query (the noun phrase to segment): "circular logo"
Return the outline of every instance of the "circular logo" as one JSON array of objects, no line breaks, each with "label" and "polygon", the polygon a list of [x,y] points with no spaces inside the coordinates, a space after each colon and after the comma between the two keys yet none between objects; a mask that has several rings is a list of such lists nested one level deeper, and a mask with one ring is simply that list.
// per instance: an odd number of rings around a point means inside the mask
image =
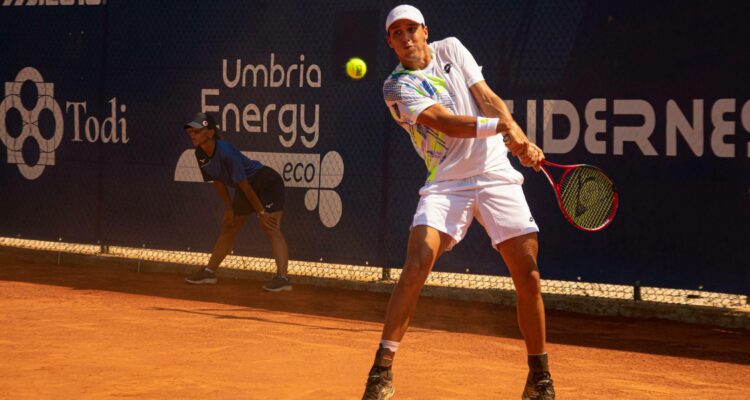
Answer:
[{"label": "circular logo", "polygon": [[[55,165],[55,150],[62,140],[63,128],[63,114],[59,105],[54,99],[54,83],[45,83],[40,72],[32,67],[27,67],[19,71],[14,81],[5,83],[5,96],[0,103],[0,141],[6,146],[8,163],[17,165],[22,175],[29,180],[33,180],[39,177],[47,166]],[[23,130],[18,137],[11,136],[7,130],[6,117],[10,110],[14,110],[20,115],[23,122]],[[37,96],[37,102],[31,109],[27,109],[21,99],[22,86],[27,82],[31,82],[36,86]],[[54,119],[54,130],[49,139],[45,138],[39,128],[40,113],[51,112]],[[39,158],[32,166],[24,159],[23,148],[38,148]],[[24,143],[29,139],[37,142],[35,146]]]}]

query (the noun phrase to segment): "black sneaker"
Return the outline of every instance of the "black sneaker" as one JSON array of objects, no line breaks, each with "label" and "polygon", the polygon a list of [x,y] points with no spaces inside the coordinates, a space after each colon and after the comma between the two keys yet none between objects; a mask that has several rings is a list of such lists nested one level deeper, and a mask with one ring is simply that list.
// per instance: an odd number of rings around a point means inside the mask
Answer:
[{"label": "black sneaker", "polygon": [[275,275],[271,281],[263,285],[263,289],[267,291],[273,292],[288,291],[292,291],[292,285],[287,277],[283,277],[279,275]]},{"label": "black sneaker", "polygon": [[541,372],[532,374],[527,380],[525,388],[522,394],[522,400],[555,400],[555,393],[553,383],[551,376],[548,372]]},{"label": "black sneaker", "polygon": [[191,275],[185,278],[185,282],[192,284],[217,284],[217,279],[215,273],[207,271],[206,268],[203,268]]},{"label": "black sneaker", "polygon": [[365,391],[362,400],[387,400],[393,398],[395,391],[393,384],[393,374],[391,368],[379,370],[377,367],[373,367],[370,372],[367,382]]}]

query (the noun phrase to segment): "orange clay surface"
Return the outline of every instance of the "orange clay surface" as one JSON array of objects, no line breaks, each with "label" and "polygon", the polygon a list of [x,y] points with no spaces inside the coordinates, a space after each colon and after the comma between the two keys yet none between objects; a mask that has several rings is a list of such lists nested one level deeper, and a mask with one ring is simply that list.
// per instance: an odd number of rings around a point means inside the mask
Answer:
[{"label": "orange clay surface", "polygon": [[[0,251],[0,399],[359,399],[378,342],[388,294],[296,285],[293,292],[265,293],[257,281],[222,279],[217,286],[189,286],[176,274],[138,273],[121,266],[88,266],[45,264]],[[656,321],[591,317],[559,312],[548,312],[549,353],[558,399],[750,399],[750,332]],[[415,319],[394,361],[396,399],[519,399],[526,373],[524,345],[518,333],[514,309],[496,305],[422,298]]]}]

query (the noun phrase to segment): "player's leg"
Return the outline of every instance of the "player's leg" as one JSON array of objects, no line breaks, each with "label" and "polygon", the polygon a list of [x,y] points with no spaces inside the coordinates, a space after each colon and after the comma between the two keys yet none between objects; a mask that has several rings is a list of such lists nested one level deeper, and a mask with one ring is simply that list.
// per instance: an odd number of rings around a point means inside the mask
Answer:
[{"label": "player's leg", "polygon": [[409,326],[414,315],[421,290],[429,274],[440,255],[452,244],[453,240],[449,235],[429,226],[422,225],[413,227],[409,236],[405,264],[400,277],[390,297],[386,312],[382,338],[384,340],[400,342]]},{"label": "player's leg", "polygon": [[525,199],[521,186],[517,184],[507,184],[483,188],[478,193],[477,213],[476,218],[485,228],[495,247],[501,254],[509,270],[517,292],[517,310],[520,329],[524,337],[529,354],[539,354],[545,352],[545,333],[544,310],[541,295],[540,276],[537,265],[538,244],[537,239],[538,228],[534,221]]},{"label": "player's leg", "polygon": [[207,267],[211,269],[216,270],[224,259],[233,248],[236,237],[246,222],[247,216],[243,215],[235,215],[233,223],[224,225],[210,257]]},{"label": "player's leg", "polygon": [[523,399],[554,399],[554,392],[548,366],[546,350],[546,332],[544,306],[542,301],[540,276],[537,264],[538,245],[537,236],[538,229],[531,215],[520,185],[515,184],[488,187],[480,191],[478,198],[478,209],[477,218],[485,227],[495,247],[501,254],[510,272],[516,291],[518,323],[526,345],[528,355],[529,373]]},{"label": "player's leg", "polygon": [[271,281],[262,286],[264,290],[275,292],[292,290],[292,286],[287,275],[289,253],[286,239],[281,228],[282,224],[285,196],[285,187],[283,179],[277,172],[269,167],[264,167],[255,174],[251,184],[268,216],[276,221],[275,228],[270,229],[262,224],[260,224],[262,230],[271,243],[273,257],[276,265],[276,273]]},{"label": "player's leg", "polygon": [[274,213],[270,213],[270,217],[274,218],[277,222],[278,226],[274,229],[269,229],[261,225],[263,232],[270,241],[272,245],[272,252],[277,268],[277,275],[286,276],[288,264],[288,246],[280,226],[283,215],[283,211],[279,211]]},{"label": "player's leg", "polygon": [[541,295],[541,285],[540,276],[537,264],[538,242],[536,233],[530,233],[503,241],[497,247],[509,269],[516,290],[517,306],[517,315],[520,329],[524,338],[528,354],[527,360],[529,368],[526,384],[522,396],[523,400],[552,400],[556,398],[549,368],[546,347],[546,331],[544,305]]},{"label": "player's leg", "polygon": [[220,234],[214,246],[211,256],[207,265],[203,268],[191,275],[185,278],[186,282],[194,284],[215,284],[217,280],[215,272],[221,263],[227,255],[232,250],[236,236],[244,225],[246,221],[246,216],[242,215],[235,215],[233,219],[232,223],[224,223]]},{"label": "player's leg", "polygon": [[391,295],[387,308],[381,341],[372,367],[368,375],[368,380],[363,400],[383,400],[391,398],[394,392],[392,367],[393,359],[403,337],[414,315],[421,290],[429,274],[438,258],[453,245],[463,238],[473,218],[475,196],[462,192],[457,194],[423,194],[416,212],[409,237],[405,264],[400,277]]},{"label": "player's leg", "polygon": [[276,219],[278,226],[274,229],[269,229],[261,224],[262,230],[271,243],[273,256],[277,267],[276,274],[272,280],[263,286],[265,290],[274,292],[279,291],[292,291],[292,286],[287,276],[288,260],[289,256],[288,251],[288,245],[281,229],[281,223],[283,215],[283,211],[279,211],[270,213],[270,217]]},{"label": "player's leg", "polygon": [[400,342],[409,326],[414,315],[421,290],[429,274],[438,258],[454,242],[452,237],[431,227],[423,225],[419,225],[412,228],[409,237],[405,264],[400,277],[391,295],[387,308],[381,342],[372,367],[369,373],[363,400],[381,400],[390,399],[394,394],[392,366],[394,356]]},{"label": "player's leg", "polygon": [[408,240],[406,260],[400,278],[391,295],[387,308],[382,336],[382,340],[396,342],[400,342],[406,331],[414,314],[421,290],[429,274],[438,258],[464,237],[473,219],[476,199],[472,191],[460,191],[449,193],[426,193],[421,196],[413,221]]},{"label": "player's leg", "polygon": [[517,313],[519,326],[525,341],[528,354],[540,354],[546,352],[545,346],[546,342],[545,319],[544,307],[541,295],[541,288],[540,275],[537,264],[538,242],[536,233],[531,233],[505,240],[496,246],[508,267],[516,290],[517,300]]}]

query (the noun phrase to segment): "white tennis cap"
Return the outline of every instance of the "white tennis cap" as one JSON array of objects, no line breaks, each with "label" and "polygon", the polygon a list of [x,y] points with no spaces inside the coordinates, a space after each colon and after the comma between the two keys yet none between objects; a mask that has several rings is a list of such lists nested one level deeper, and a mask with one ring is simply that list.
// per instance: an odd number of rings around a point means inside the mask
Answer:
[{"label": "white tennis cap", "polygon": [[395,21],[403,19],[409,20],[421,24],[425,24],[424,18],[422,14],[416,7],[409,5],[400,5],[392,9],[387,16],[385,26],[386,32],[388,32],[388,29]]}]

